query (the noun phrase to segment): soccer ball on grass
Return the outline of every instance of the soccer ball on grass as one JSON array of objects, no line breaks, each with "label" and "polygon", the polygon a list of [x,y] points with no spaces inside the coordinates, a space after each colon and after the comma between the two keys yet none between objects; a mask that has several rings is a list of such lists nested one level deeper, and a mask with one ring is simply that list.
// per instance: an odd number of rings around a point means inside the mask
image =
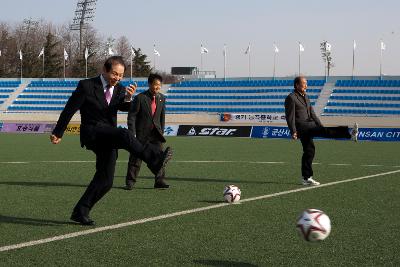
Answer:
[{"label": "soccer ball on grass", "polygon": [[300,233],[305,240],[312,242],[321,241],[327,238],[331,231],[331,224],[330,219],[323,211],[316,209],[307,209],[302,213],[297,222],[297,227]]},{"label": "soccer ball on grass", "polygon": [[235,185],[226,185],[223,194],[223,196],[226,202],[231,203],[237,202],[240,200],[241,194],[241,190]]}]

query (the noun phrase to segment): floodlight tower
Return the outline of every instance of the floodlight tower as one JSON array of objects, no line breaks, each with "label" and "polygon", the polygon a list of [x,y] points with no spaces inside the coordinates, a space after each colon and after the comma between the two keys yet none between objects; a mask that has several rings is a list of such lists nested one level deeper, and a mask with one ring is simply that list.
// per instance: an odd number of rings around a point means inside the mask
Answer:
[{"label": "floodlight tower", "polygon": [[94,15],[95,17],[95,12],[96,4],[97,0],[78,0],[77,7],[75,12],[75,16],[73,20],[73,22],[70,26],[71,31],[72,30],[79,30],[80,37],[79,44],[80,51],[83,55],[84,49],[83,45],[82,47],[83,31],[85,29],[87,29],[88,23],[89,21],[93,21]]}]

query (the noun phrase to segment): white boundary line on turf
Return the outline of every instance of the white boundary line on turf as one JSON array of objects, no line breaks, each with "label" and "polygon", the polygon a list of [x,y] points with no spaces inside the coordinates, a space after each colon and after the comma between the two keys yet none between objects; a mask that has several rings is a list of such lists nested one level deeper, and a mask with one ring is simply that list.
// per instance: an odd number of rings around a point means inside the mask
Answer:
[{"label": "white boundary line on turf", "polygon": [[[29,247],[52,242],[96,233],[117,229],[134,225],[175,217],[223,207],[230,205],[232,205],[228,203],[222,203],[204,207],[181,211],[162,215],[159,216],[146,218],[128,222],[118,224],[95,228],[87,230],[75,232],[43,239],[26,242],[0,247],[0,252],[14,250],[26,247]],[[301,188],[255,197],[250,198],[242,200],[238,203],[243,203],[258,200],[265,199],[298,192],[316,189],[329,186],[361,180],[382,176],[398,173],[400,172],[400,170],[393,171],[387,172],[377,174],[354,178],[333,182],[328,183],[317,186],[301,187]]]},{"label": "white boundary line on turf", "polygon": [[[225,161],[217,160],[213,161],[199,160],[191,160],[193,161],[185,160],[174,160],[170,162],[179,163],[236,163],[259,164],[288,164],[288,162],[276,161],[278,162],[270,161],[264,161],[266,162],[260,161]],[[91,161],[83,160],[81,161],[77,160],[73,160],[69,161],[65,160],[61,160],[59,161],[20,161],[0,162],[0,164],[21,164],[44,163],[95,163],[94,159]],[[343,163],[327,163],[327,165],[334,166],[353,166],[353,164]],[[376,164],[364,164],[360,167],[384,167],[386,165]],[[313,161],[313,165],[324,165],[324,163],[314,162]],[[124,163],[129,162],[126,160],[119,160],[118,163]],[[387,167],[399,168],[400,166],[386,166]]]}]

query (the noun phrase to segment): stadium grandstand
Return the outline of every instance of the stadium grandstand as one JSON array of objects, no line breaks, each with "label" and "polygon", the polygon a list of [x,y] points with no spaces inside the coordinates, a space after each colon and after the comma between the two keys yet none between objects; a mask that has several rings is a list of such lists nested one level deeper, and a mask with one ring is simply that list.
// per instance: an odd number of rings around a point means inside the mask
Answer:
[{"label": "stadium grandstand", "polygon": [[[293,89],[293,78],[278,78],[274,79],[266,77],[264,78],[254,78],[250,80],[246,78],[186,80],[173,84],[164,85],[162,90],[167,98],[167,122],[183,124],[198,123],[196,124],[220,123],[220,114],[227,113],[252,114],[284,114],[284,99]],[[331,125],[358,121],[367,126],[378,126],[389,127],[398,125],[398,120],[400,113],[400,77],[385,77],[384,81],[376,77],[330,77],[326,82],[325,77],[308,77],[308,93],[317,114],[321,116],[323,122]],[[20,79],[0,79],[0,108],[2,121],[55,121],[62,110],[69,97],[76,87],[79,79],[62,80],[58,79],[23,79],[21,83]],[[144,78],[134,79],[138,84],[137,94],[147,89],[147,82]],[[123,123],[126,119],[126,114],[121,113],[118,119]],[[133,81],[123,80],[122,84],[127,85]],[[73,120],[79,122],[79,113]],[[276,124],[285,124],[280,121]]]}]

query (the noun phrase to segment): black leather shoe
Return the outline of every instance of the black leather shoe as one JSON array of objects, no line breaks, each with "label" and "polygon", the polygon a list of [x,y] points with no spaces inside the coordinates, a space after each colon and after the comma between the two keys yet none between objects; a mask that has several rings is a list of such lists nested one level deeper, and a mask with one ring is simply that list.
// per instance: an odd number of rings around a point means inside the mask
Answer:
[{"label": "black leather shoe", "polygon": [[131,182],[128,182],[125,187],[126,190],[133,190],[135,183]]},{"label": "black leather shoe", "polygon": [[81,225],[90,226],[94,226],[95,224],[95,222],[87,216],[81,215],[76,213],[72,213],[71,217],[70,218],[71,220],[81,224]]},{"label": "black leather shoe", "polygon": [[157,189],[168,189],[170,186],[163,181],[156,181],[154,185],[154,188]]}]

